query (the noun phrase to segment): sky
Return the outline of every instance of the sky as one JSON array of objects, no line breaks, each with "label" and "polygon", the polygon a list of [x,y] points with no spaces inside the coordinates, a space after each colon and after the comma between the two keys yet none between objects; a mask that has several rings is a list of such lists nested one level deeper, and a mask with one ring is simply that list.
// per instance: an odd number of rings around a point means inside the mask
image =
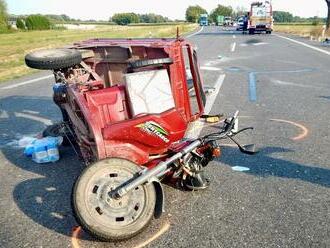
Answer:
[{"label": "sky", "polygon": [[[219,4],[232,6],[235,10],[238,7],[244,7],[248,10],[250,3],[254,0],[178,0],[168,0],[164,1],[156,0],[96,0],[89,1],[79,0],[6,0],[9,14],[33,14],[37,13],[44,14],[66,14],[72,18],[85,20],[89,19],[102,20],[107,20],[115,13],[124,12],[147,13],[154,13],[163,15],[173,19],[179,19],[183,20],[185,17],[185,11],[188,6],[197,4],[209,11],[213,9]],[[290,12],[295,15],[306,17],[318,16],[325,17],[327,12],[325,0],[272,0],[273,10],[281,10]]]}]

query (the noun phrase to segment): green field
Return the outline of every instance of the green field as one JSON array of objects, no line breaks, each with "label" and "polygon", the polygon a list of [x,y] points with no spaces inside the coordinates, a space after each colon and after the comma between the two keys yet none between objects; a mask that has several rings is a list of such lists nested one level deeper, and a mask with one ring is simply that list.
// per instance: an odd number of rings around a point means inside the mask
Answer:
[{"label": "green field", "polygon": [[176,37],[176,29],[178,26],[180,30],[180,34],[190,32],[197,28],[197,24],[181,24],[179,25],[172,25],[142,26],[127,26],[105,25],[98,25],[92,30],[58,30],[36,31],[17,32],[5,34],[0,34],[0,82],[3,81],[19,77],[26,74],[32,73],[36,71],[25,66],[24,61],[24,56],[29,52],[38,49],[60,47],[78,41],[91,38],[132,38],[155,37]]}]

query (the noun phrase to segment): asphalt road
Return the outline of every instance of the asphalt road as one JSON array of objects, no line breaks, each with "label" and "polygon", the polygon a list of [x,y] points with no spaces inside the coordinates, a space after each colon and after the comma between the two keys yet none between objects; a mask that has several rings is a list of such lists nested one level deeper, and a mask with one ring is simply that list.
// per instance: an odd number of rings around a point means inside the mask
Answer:
[{"label": "asphalt road", "polygon": [[[309,46],[302,45],[275,35],[245,35],[229,30],[221,30],[217,27],[206,27],[199,33],[189,38],[197,47],[205,85],[213,87],[222,75],[226,75],[210,113],[232,113],[239,108],[241,114],[240,127],[254,125],[255,131],[249,135],[242,135],[240,140],[244,143],[256,142],[261,152],[255,156],[242,155],[236,148],[225,145],[220,159],[211,163],[207,169],[212,182],[210,188],[202,192],[182,192],[166,186],[166,212],[160,220],[154,221],[147,230],[132,240],[116,244],[99,242],[78,229],[73,229],[77,224],[72,215],[70,203],[71,186],[83,167],[70,149],[61,149],[61,159],[58,163],[38,165],[23,156],[21,148],[17,148],[15,142],[24,136],[36,135],[51,121],[55,122],[61,116],[52,101],[51,94],[52,78],[46,78],[47,72],[0,84],[0,247],[138,247],[149,239],[155,237],[148,247],[330,247],[330,135],[330,89],[329,48],[306,40],[290,37]],[[242,166],[250,169],[244,172],[234,171],[235,166]],[[202,132],[212,131],[213,127],[205,127]],[[314,50],[310,45],[324,51]],[[45,79],[36,81],[40,76]],[[155,238],[158,232],[163,233]]]}]

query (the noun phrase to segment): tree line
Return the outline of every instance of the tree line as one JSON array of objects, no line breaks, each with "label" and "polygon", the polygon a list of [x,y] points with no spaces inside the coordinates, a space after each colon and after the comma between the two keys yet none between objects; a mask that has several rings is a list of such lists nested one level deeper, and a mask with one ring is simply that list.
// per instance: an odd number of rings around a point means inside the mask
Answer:
[{"label": "tree line", "polygon": [[[237,9],[235,12],[231,6],[227,6],[221,5],[219,4],[219,5],[209,13],[209,21],[214,22],[216,22],[217,18],[217,16],[221,15],[222,16],[236,16],[244,14],[245,11],[241,9]],[[186,21],[195,23],[198,22],[201,14],[208,14],[208,12],[202,7],[198,5],[194,5],[196,6],[189,6],[186,10],[185,16],[186,20]]]},{"label": "tree line", "polygon": [[[74,21],[82,21],[80,20],[73,19],[66,15],[41,15],[32,15],[14,18],[18,29],[39,30],[55,28],[54,23],[66,23]],[[194,23],[198,22],[201,14],[209,14],[209,22],[216,22],[217,16],[221,15],[224,16],[230,16],[235,17],[244,15],[248,12],[243,8],[238,8],[235,10],[230,6],[219,5],[209,13],[202,7],[198,5],[190,6],[186,9],[185,17],[185,21]],[[119,25],[127,25],[133,23],[162,23],[171,21],[169,18],[159,15],[151,13],[143,14],[132,13],[116,13],[108,20]],[[278,23],[305,22],[310,22],[316,25],[320,23],[326,22],[328,29],[330,26],[330,0],[325,0],[328,8],[328,18],[317,18],[319,17],[305,18],[294,16],[290,12],[280,11],[274,11],[273,15],[274,17],[274,21]],[[10,27],[8,24],[9,17],[7,12],[7,8],[5,0],[0,0],[0,32],[6,32]],[[90,20],[88,21],[98,22],[94,20]]]},{"label": "tree line", "polygon": [[321,23],[325,23],[326,22],[326,18],[314,17],[305,18],[297,16],[293,16],[291,13],[283,11],[274,11],[273,14],[273,16],[275,23],[311,23],[315,25],[317,25]]},{"label": "tree line", "polygon": [[127,25],[133,23],[162,23],[168,22],[172,21],[168,18],[161,15],[153,14],[155,13],[143,14],[137,14],[132,12],[130,13],[117,13],[112,16],[109,20],[119,25]]}]

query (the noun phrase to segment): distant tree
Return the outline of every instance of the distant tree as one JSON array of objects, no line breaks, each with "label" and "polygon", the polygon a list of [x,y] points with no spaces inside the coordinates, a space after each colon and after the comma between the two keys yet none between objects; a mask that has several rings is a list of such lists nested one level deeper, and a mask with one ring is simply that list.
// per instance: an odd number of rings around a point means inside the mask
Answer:
[{"label": "distant tree", "polygon": [[24,19],[18,18],[16,21],[16,26],[18,29],[25,30],[26,29],[25,24],[23,20]]},{"label": "distant tree", "polygon": [[216,22],[217,18],[217,16],[221,15],[222,16],[232,16],[233,12],[233,10],[231,6],[224,6],[219,4],[211,13],[210,16],[213,21]]},{"label": "distant tree", "polygon": [[4,0],[0,0],[0,33],[8,30],[8,25],[7,20],[8,16],[7,11],[7,6],[5,1]]},{"label": "distant tree", "polygon": [[54,22],[64,22],[64,21],[61,15],[49,14],[43,15],[46,17],[51,21]]},{"label": "distant tree", "polygon": [[44,16],[40,15],[29,15],[26,19],[25,23],[28,30],[47,30],[52,28],[52,24],[48,18]]},{"label": "distant tree", "polygon": [[63,20],[67,22],[67,21],[71,21],[71,18],[68,16],[64,14],[62,14],[61,17]]},{"label": "distant tree", "polygon": [[127,25],[131,23],[139,23],[140,21],[139,16],[137,14],[133,13],[116,13],[118,14],[114,14],[111,19],[112,21],[119,25]]},{"label": "distant tree", "polygon": [[294,20],[294,18],[292,14],[288,12],[282,11],[274,11],[273,14],[274,21],[277,22],[281,23],[286,22],[293,22]]},{"label": "distant tree", "polygon": [[145,23],[161,23],[168,22],[169,20],[168,18],[163,16],[151,13],[147,14],[144,14],[138,15],[140,20],[140,22]]},{"label": "distant tree", "polygon": [[326,23],[327,30],[328,29],[330,29],[330,0],[325,0],[327,4],[328,12]]},{"label": "distant tree", "polygon": [[313,17],[312,25],[316,26],[320,24],[320,18],[319,18],[316,16]]},{"label": "distant tree", "polygon": [[304,20],[304,18],[302,18],[299,16],[294,16],[293,18],[293,22],[303,22]]},{"label": "distant tree", "polygon": [[235,12],[234,13],[235,17],[238,17],[246,15],[248,11],[247,11],[245,7],[237,7]]},{"label": "distant tree", "polygon": [[190,6],[187,8],[185,16],[186,16],[186,21],[195,23],[198,22],[199,19],[201,14],[207,14],[207,11],[198,5],[194,6]]}]

